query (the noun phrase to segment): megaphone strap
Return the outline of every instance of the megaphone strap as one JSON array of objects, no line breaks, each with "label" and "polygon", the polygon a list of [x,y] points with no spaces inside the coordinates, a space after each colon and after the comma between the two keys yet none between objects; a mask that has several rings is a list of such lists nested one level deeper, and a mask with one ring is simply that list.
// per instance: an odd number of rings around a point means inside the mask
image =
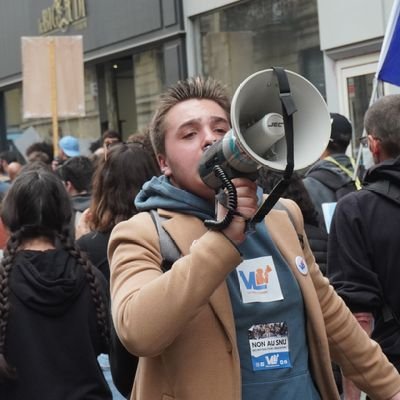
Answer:
[{"label": "megaphone strap", "polygon": [[276,75],[278,82],[280,93],[280,98],[283,108],[282,106],[283,110],[289,117],[296,112],[297,108],[294,102],[286,72],[282,67],[272,67]]},{"label": "megaphone strap", "polygon": [[256,214],[249,223],[251,225],[262,221],[271,210],[282,195],[289,184],[294,168],[294,146],[293,123],[293,115],[297,110],[295,103],[292,96],[287,75],[284,69],[280,67],[273,67],[273,71],[275,72],[278,81],[284,126],[287,152],[287,164],[282,178],[274,188],[270,194],[260,207]]},{"label": "megaphone strap", "polygon": [[282,178],[278,183],[273,189],[269,195],[264,201],[258,210],[256,214],[249,222],[250,225],[258,223],[262,221],[265,217],[271,210],[280,198],[288,186],[290,181],[289,179]]}]

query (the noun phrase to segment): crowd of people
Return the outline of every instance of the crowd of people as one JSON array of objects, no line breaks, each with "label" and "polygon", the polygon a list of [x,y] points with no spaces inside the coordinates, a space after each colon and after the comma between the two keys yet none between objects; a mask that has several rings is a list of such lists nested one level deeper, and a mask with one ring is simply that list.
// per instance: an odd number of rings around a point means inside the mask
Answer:
[{"label": "crowd of people", "polygon": [[[110,399],[155,400],[162,399],[209,400],[218,399],[241,400],[268,399],[359,400],[362,391],[370,398],[400,400],[400,315],[395,269],[400,255],[396,228],[400,220],[400,122],[400,95],[383,96],[368,108],[364,122],[367,135],[361,141],[369,147],[376,165],[358,177],[353,159],[346,152],[352,137],[352,123],[341,114],[331,113],[331,133],[329,143],[321,158],[303,174],[294,173],[281,199],[261,222],[249,229],[248,221],[255,215],[261,203],[283,177],[281,173],[262,167],[255,182],[253,177],[239,176],[230,179],[237,197],[231,222],[220,228],[206,226],[206,220],[224,220],[229,208],[200,177],[198,165],[205,151],[230,130],[230,100],[223,84],[211,78],[194,77],[177,82],[164,92],[147,130],[123,140],[121,133],[108,129],[93,146],[92,156],[81,155],[78,137],[63,135],[56,158],[49,143],[35,143],[26,150],[25,164],[11,151],[0,153],[0,188],[1,206],[0,247],[5,251],[0,266],[0,398],[10,400],[31,399]],[[333,211],[332,223],[327,224],[326,205]],[[115,351],[116,344],[126,352],[124,361]],[[279,334],[258,334],[280,326]],[[164,257],[173,247],[167,268]]]}]

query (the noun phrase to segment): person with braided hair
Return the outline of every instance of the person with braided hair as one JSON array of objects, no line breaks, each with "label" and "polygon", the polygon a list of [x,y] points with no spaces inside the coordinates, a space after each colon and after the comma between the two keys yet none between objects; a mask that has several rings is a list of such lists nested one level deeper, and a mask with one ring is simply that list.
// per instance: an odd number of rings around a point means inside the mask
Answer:
[{"label": "person with braided hair", "polygon": [[97,355],[108,351],[109,333],[109,298],[106,281],[100,271],[93,267],[75,246],[69,232],[69,227],[72,211],[69,197],[62,183],[54,173],[42,165],[35,164],[25,168],[13,183],[2,204],[1,217],[10,235],[0,267],[0,398],[10,400],[30,399],[34,400],[75,399],[111,400],[112,396],[97,361]]}]

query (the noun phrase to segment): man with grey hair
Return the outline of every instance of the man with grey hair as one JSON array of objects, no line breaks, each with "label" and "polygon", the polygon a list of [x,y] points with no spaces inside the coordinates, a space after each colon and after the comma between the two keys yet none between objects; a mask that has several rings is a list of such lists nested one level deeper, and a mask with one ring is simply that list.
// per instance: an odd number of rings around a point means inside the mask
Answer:
[{"label": "man with grey hair", "polygon": [[391,362],[400,370],[400,291],[398,287],[400,250],[400,95],[389,95],[379,99],[366,111],[364,124],[367,135],[365,139],[371,152],[375,165],[366,172],[362,190],[348,194],[337,203],[329,237],[327,274],[332,284],[364,328],[380,345]]}]

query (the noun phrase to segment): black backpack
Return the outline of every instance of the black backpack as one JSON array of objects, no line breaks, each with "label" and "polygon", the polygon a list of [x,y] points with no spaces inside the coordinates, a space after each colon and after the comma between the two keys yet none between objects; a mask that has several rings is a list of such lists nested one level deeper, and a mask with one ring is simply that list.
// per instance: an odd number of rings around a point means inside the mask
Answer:
[{"label": "black backpack", "polygon": [[337,176],[328,170],[318,169],[320,170],[311,171],[306,175],[313,178],[317,180],[326,186],[336,194],[336,200],[338,200],[349,193],[357,190],[355,181],[349,178],[349,180],[345,182],[342,180],[337,178]]}]

